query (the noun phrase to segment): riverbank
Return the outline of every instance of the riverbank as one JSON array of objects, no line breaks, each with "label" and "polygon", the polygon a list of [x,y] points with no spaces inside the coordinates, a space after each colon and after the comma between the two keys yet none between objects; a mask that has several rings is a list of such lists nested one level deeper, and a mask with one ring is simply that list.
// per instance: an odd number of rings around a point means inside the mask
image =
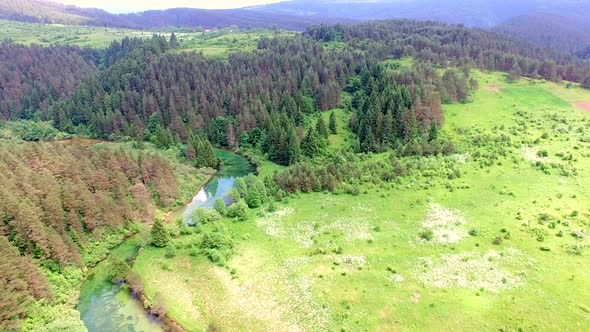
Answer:
[{"label": "riverbank", "polygon": [[[133,294],[123,285],[113,285],[108,278],[109,261],[103,261],[88,273],[89,277],[84,284],[78,307],[86,326],[90,332],[97,331],[111,330],[121,324],[125,325],[130,320],[137,326],[149,327],[149,330],[163,331],[167,330],[183,332],[185,331],[175,319],[167,313],[156,319],[150,312],[155,311],[162,311],[155,296],[145,289]],[[251,164],[242,156],[223,150],[217,150],[216,154],[222,161],[221,167],[202,182],[199,193],[204,192],[206,197],[215,197],[227,195],[233,187],[233,179],[251,173],[253,169]],[[150,248],[145,246],[149,235],[146,230],[127,240],[111,253],[126,261],[134,256],[123,248],[130,246],[134,243],[138,244],[135,249],[138,257],[143,254],[141,248]],[[190,205],[195,203],[195,197],[188,204],[184,204],[165,214],[164,219],[170,223],[177,220]],[[232,178],[231,186],[219,186],[219,181],[223,181]],[[133,331],[136,327],[129,327]],[[123,251],[124,255],[119,254]]]}]

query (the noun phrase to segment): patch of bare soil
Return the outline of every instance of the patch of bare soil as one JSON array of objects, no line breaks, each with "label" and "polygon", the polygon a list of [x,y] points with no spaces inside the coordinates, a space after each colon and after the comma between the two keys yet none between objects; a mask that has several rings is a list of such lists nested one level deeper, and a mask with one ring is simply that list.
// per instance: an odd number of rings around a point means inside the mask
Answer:
[{"label": "patch of bare soil", "polygon": [[486,87],[486,90],[489,91],[497,93],[500,93],[501,92],[501,88],[498,86],[494,85],[490,85]]},{"label": "patch of bare soil", "polygon": [[578,109],[582,110],[586,112],[590,112],[590,102],[579,102],[571,104]]}]

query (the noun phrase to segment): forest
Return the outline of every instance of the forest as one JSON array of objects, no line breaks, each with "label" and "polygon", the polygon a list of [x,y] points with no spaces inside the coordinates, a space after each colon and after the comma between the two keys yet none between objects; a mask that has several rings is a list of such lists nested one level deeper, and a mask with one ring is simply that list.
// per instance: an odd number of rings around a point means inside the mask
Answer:
[{"label": "forest", "polygon": [[116,244],[117,236],[109,241],[110,234],[135,222],[152,223],[157,208],[176,204],[176,199],[180,198],[174,171],[170,162],[154,153],[129,151],[105,146],[99,149],[64,143],[14,143],[0,141],[0,174],[2,181],[0,192],[0,247],[2,251],[2,281],[5,293],[0,302],[0,323],[3,329],[13,329],[25,315],[32,299],[52,299],[53,295],[43,270],[58,272],[70,265],[81,267],[96,263],[107,254],[109,247]]},{"label": "forest", "polygon": [[[380,150],[383,135],[393,145],[396,137],[408,143],[415,135],[429,132],[432,123],[441,126],[440,103],[467,102],[469,91],[477,85],[464,73],[452,69],[439,76],[435,68],[477,68],[510,72],[513,77],[539,77],[552,81],[564,80],[585,83],[590,75],[590,66],[557,51],[545,50],[480,30],[436,23],[399,20],[352,25],[314,26],[304,32],[303,37],[262,39],[254,52],[232,54],[227,61],[205,57],[198,53],[168,53],[179,46],[175,34],[168,39],[158,35],[149,40],[126,38],[103,51],[62,47],[26,47],[5,43],[6,65],[1,69],[4,79],[0,109],[4,119],[30,119],[51,120],[58,130],[103,138],[127,137],[131,139],[148,139],[156,134],[166,138],[162,144],[167,147],[174,143],[187,143],[193,135],[207,138],[213,145],[236,149],[242,142],[252,146],[279,164],[288,165],[301,160],[300,145],[308,129],[303,122],[304,116],[333,108],[342,101],[342,91],[348,85],[353,96],[350,108],[361,108],[352,123],[353,129],[366,132],[364,126],[379,119],[363,121],[365,113],[387,117],[391,113],[387,126],[397,129],[395,134],[385,134],[373,125],[371,143],[359,150]],[[414,56],[421,64],[385,79],[387,69],[374,65],[388,58]],[[382,95],[385,89],[391,91],[395,104],[388,105],[370,96]],[[345,47],[337,51],[326,51],[321,43],[345,43]],[[157,122],[165,133],[156,133],[147,128],[149,118]],[[402,119],[409,128],[402,128],[394,122]],[[48,80],[39,81],[35,77],[49,74]],[[72,61],[66,61],[61,52],[67,52]],[[41,63],[33,59],[41,56],[48,60]]]},{"label": "forest", "polygon": [[[6,40],[0,44],[0,222],[1,286],[7,291],[0,301],[0,329],[9,330],[34,326],[34,312],[35,304],[45,308],[66,303],[55,279],[74,268],[84,270],[102,262],[115,247],[149,225],[151,238],[140,246],[151,256],[165,249],[167,257],[202,257],[216,269],[228,269],[232,280],[240,275],[228,268],[239,241],[248,241],[253,223],[272,237],[309,234],[301,241],[308,260],[328,254],[342,255],[347,228],[335,223],[329,227],[307,224],[288,232],[273,222],[291,214],[286,204],[310,204],[305,195],[334,195],[329,200],[355,199],[374,190],[384,199],[400,188],[437,188],[451,192],[470,189],[462,180],[461,164],[477,163],[477,171],[514,162],[516,170],[524,164],[518,157],[509,158],[509,149],[540,145],[551,137],[540,121],[523,121],[532,115],[514,105],[501,105],[518,124],[487,129],[450,127],[447,122],[458,123],[456,115],[484,93],[501,93],[499,86],[527,81],[542,105],[565,108],[579,103],[590,86],[590,63],[557,49],[545,48],[476,28],[410,20],[388,20],[356,24],[312,25],[299,35],[260,38],[254,51],[231,52],[227,58],[206,56],[203,52],[182,50],[176,33],[154,35],[150,38],[122,38],[103,50],[71,46],[26,46]],[[196,184],[204,185],[214,171],[233,166],[218,156],[221,152],[245,155],[258,171],[235,181],[227,202],[219,198],[212,209],[198,209],[190,220],[198,226],[190,227],[181,219],[170,220],[175,208],[189,201]],[[142,252],[137,269],[130,261],[107,259],[111,280],[118,284],[130,283],[134,293],[153,297],[143,305],[158,317],[168,317],[164,301],[149,294],[149,278],[135,283],[142,275]],[[547,150],[539,150],[528,157],[537,171],[574,179],[578,170],[571,164],[586,157],[583,151],[574,156],[559,150],[559,161],[549,163]],[[587,142],[584,125],[563,115],[543,115],[561,141]],[[355,229],[377,235],[387,223],[365,230],[365,220],[354,213],[370,211],[353,200]],[[569,105],[538,92],[541,86],[549,86],[575,99]],[[419,244],[437,239],[436,226],[423,226]],[[348,264],[338,259],[330,263],[332,272]],[[422,197],[407,205],[424,206],[431,199]],[[510,240],[510,230],[503,230],[497,244]],[[362,235],[363,245],[372,246],[373,237]],[[388,266],[381,272],[396,276],[396,268]],[[577,211],[568,217],[573,225],[580,220]],[[505,99],[517,98],[523,91],[516,89]],[[501,196],[517,197],[507,189],[501,189]],[[488,82],[498,77],[505,79],[497,86]],[[334,321],[353,324],[343,315]],[[333,230],[335,241],[322,238]],[[478,228],[468,231],[473,238],[479,236]],[[164,275],[174,269],[163,263]],[[342,278],[356,271],[339,271]],[[349,310],[351,305],[343,302],[337,305]],[[507,285],[514,280],[504,276]]]}]

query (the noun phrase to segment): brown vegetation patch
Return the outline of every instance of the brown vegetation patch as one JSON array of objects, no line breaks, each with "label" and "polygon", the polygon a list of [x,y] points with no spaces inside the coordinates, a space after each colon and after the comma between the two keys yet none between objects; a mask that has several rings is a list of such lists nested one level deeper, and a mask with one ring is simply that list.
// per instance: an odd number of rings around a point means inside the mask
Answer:
[{"label": "brown vegetation patch", "polygon": [[579,102],[571,104],[578,109],[588,112],[590,112],[590,102]]},{"label": "brown vegetation patch", "polygon": [[486,90],[489,91],[497,93],[500,93],[501,92],[501,88],[498,86],[494,85],[490,85],[486,87]]}]

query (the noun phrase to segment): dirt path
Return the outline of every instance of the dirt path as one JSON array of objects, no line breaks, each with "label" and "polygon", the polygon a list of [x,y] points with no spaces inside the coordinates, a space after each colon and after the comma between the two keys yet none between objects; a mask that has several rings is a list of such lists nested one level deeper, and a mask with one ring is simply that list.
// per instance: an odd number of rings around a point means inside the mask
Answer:
[{"label": "dirt path", "polygon": [[590,102],[579,102],[571,104],[578,109],[579,109],[586,112],[590,112]]}]

